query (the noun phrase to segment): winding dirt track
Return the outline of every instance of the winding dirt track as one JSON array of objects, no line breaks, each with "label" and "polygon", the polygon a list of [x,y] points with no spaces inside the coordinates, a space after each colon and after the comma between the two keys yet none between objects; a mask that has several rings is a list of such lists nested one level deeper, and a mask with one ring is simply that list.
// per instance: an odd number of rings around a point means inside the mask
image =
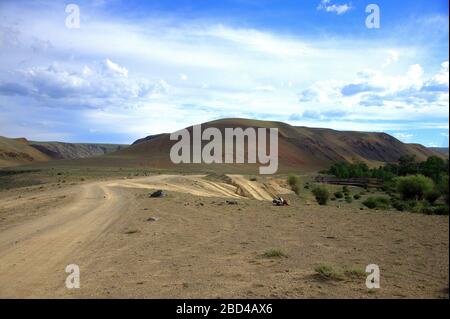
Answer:
[{"label": "winding dirt track", "polygon": [[48,288],[60,286],[61,280],[61,270],[71,263],[71,257],[97,237],[107,230],[108,226],[116,220],[122,210],[129,206],[129,199],[121,195],[120,189],[108,187],[103,183],[93,183],[81,187],[74,191],[79,192],[76,199],[70,206],[54,208],[45,216],[6,230],[0,233],[0,297],[13,297],[17,296],[34,297],[33,292],[41,290],[44,283]]},{"label": "winding dirt track", "polygon": [[[132,199],[124,192],[124,188],[135,188],[162,189],[192,194],[198,196],[240,198],[235,192],[235,187],[224,183],[218,183],[205,180],[200,176],[160,175],[138,179],[103,182],[95,182],[67,189],[67,192],[71,192],[76,194],[74,199],[68,206],[51,208],[45,215],[20,224],[0,232],[0,297],[36,297],[33,292],[61,287],[61,281],[64,281],[64,274],[61,270],[73,262],[73,258],[79,251],[89,249],[89,244],[107,231],[109,226],[116,222],[122,213],[128,211],[133,204]],[[2,202],[2,207],[9,207],[14,206],[14,200]]]}]

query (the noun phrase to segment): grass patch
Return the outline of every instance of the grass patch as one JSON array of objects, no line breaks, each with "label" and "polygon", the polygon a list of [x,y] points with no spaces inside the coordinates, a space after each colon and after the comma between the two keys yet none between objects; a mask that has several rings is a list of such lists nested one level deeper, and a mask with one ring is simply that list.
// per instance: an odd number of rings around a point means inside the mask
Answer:
[{"label": "grass patch", "polygon": [[348,269],[344,270],[344,274],[347,278],[354,279],[361,279],[366,278],[367,274],[364,270],[358,268],[354,268],[352,269]]},{"label": "grass patch", "polygon": [[271,249],[267,251],[263,254],[263,257],[268,258],[286,258],[289,256],[280,249]]},{"label": "grass patch", "polygon": [[370,197],[365,200],[362,204],[367,207],[371,209],[389,209],[390,207],[390,201],[389,199],[385,197],[378,196],[376,197]]},{"label": "grass patch", "polygon": [[337,268],[327,264],[319,264],[314,270],[316,274],[321,280],[328,281],[356,280],[363,280],[367,275],[364,270],[356,267],[354,268],[344,268],[344,270]]},{"label": "grass patch", "polygon": [[320,279],[330,281],[339,281],[344,279],[342,273],[337,270],[330,265],[322,264],[314,268],[314,270]]}]

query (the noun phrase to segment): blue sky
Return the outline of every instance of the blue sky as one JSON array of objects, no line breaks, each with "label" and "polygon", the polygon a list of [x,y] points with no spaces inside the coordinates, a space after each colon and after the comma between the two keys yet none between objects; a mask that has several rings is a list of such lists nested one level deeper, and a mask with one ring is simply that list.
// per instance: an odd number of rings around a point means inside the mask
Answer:
[{"label": "blue sky", "polygon": [[[295,125],[332,128],[342,130],[385,131],[406,142],[421,143],[428,146],[448,146],[449,95],[448,90],[448,0],[414,1],[277,0],[175,1],[70,1],[80,7],[80,28],[66,28],[66,2],[48,1],[0,1],[0,135],[13,137],[24,136],[30,139],[76,142],[97,142],[128,143],[146,135],[177,130],[186,126],[224,117],[244,117],[283,121]],[[376,3],[380,9],[380,29],[366,28],[366,5]]]}]

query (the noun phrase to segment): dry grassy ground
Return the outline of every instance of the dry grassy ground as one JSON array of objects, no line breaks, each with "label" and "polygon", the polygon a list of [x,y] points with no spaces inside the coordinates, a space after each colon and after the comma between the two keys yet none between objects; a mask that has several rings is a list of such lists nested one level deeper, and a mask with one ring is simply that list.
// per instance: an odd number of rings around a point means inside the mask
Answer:
[{"label": "dry grassy ground", "polygon": [[[250,199],[234,194],[232,185],[206,178],[157,175],[152,177],[81,180],[75,177],[65,183],[55,181],[40,185],[0,191],[0,297],[64,297],[224,298],[384,298],[448,298],[449,221],[447,216],[431,216],[405,213],[362,210],[354,204],[338,208],[338,203],[323,208],[306,196],[285,195],[291,200],[291,207],[275,207],[267,200]],[[365,285],[364,268],[373,262],[381,268],[381,289],[369,291]],[[81,268],[81,289],[65,289],[65,266],[74,263]],[[258,181],[247,184],[247,191],[262,197],[274,189],[282,192],[284,185],[267,187]],[[336,278],[323,278],[315,271],[323,264],[329,266]],[[157,188],[168,188],[168,197],[150,199],[149,192]],[[236,200],[238,205],[230,205],[225,200]]]}]

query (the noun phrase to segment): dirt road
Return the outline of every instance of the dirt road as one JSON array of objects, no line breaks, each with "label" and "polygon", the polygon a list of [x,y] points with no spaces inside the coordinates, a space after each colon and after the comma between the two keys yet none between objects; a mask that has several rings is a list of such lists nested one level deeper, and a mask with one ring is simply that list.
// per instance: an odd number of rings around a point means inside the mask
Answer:
[{"label": "dirt road", "polygon": [[[132,210],[133,203],[123,188],[154,189],[161,189],[191,194],[197,196],[243,198],[235,193],[235,187],[224,183],[217,183],[205,180],[199,175],[182,176],[170,175],[159,175],[150,177],[130,180],[126,179],[104,182],[96,182],[83,185],[66,191],[77,194],[68,205],[50,208],[43,216],[5,230],[0,233],[0,297],[13,297],[17,296],[28,297],[41,296],[35,292],[49,291],[60,288],[63,277],[61,270],[73,262],[74,257],[86,248],[93,241],[102,236],[111,224],[115,223],[123,212]],[[24,202],[27,198],[18,201],[15,199],[3,200],[2,204],[3,208],[11,208]]]}]

